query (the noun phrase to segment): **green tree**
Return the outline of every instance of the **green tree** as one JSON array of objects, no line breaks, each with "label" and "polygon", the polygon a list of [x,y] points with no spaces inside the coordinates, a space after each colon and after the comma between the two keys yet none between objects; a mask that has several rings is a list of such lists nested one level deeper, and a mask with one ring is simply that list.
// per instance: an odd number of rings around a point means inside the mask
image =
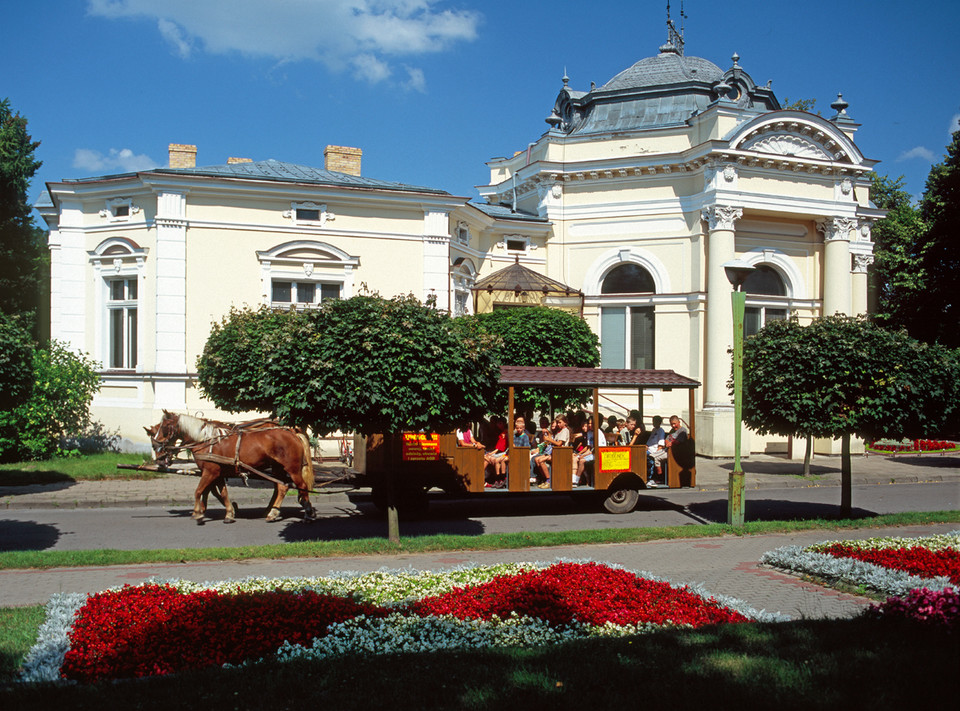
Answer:
[{"label": "green tree", "polygon": [[9,411],[23,403],[29,395],[33,385],[33,363],[34,347],[29,334],[21,323],[21,319],[0,312],[0,411]]},{"label": "green tree", "polygon": [[888,211],[887,216],[874,225],[872,232],[875,260],[873,276],[877,295],[877,306],[874,316],[881,325],[893,328],[910,328],[914,306],[925,285],[922,250],[926,227],[918,209],[907,192],[903,189],[904,176],[894,179],[874,173],[871,177],[870,199],[880,208]]},{"label": "green tree", "polygon": [[29,314],[32,329],[35,325],[35,318],[41,303],[44,257],[42,233],[33,223],[28,197],[29,182],[41,165],[34,155],[39,142],[33,142],[27,131],[27,120],[11,110],[9,99],[1,99],[0,104],[0,311],[10,314]]},{"label": "green tree", "polygon": [[272,343],[265,374],[265,393],[275,401],[275,413],[287,422],[312,425],[321,435],[337,430],[371,434],[410,430],[449,431],[462,422],[476,419],[487,411],[487,400],[498,386],[499,372],[489,338],[478,336],[466,339],[449,316],[422,304],[412,296],[384,299],[374,295],[363,295],[344,300],[332,300],[308,312]]},{"label": "green tree", "polygon": [[275,400],[264,393],[264,378],[266,363],[276,341],[285,329],[295,328],[295,324],[303,319],[303,313],[292,310],[275,310],[264,306],[257,309],[231,309],[230,313],[214,326],[197,361],[198,380],[201,392],[221,409],[234,413],[248,411],[275,412]]},{"label": "green tree", "polygon": [[[501,343],[496,356],[501,365],[569,367],[596,367],[600,365],[599,340],[583,319],[568,312],[542,307],[497,310],[489,313],[460,317],[456,321],[465,334],[480,334],[499,338]],[[560,410],[583,405],[591,396],[591,391],[580,389],[549,389],[527,388],[516,391],[517,405],[521,410]],[[491,412],[505,412],[507,393],[499,390],[491,402]]]},{"label": "green tree", "polygon": [[97,363],[68,349],[64,344],[52,340],[46,347],[38,349],[33,354],[32,387],[26,400],[12,410],[0,412],[0,459],[12,460],[45,458],[55,453],[64,437],[81,432],[89,423],[89,407],[100,386]]},{"label": "green tree", "polygon": [[841,439],[843,452],[841,509],[845,515],[851,511],[850,437],[856,435],[864,438],[937,436],[960,407],[960,360],[956,351],[918,341],[903,333],[886,330],[864,319],[844,316],[820,317],[807,327],[800,326],[796,319],[773,322],[745,341],[744,351],[743,422],[758,433]]},{"label": "green tree", "polygon": [[960,346],[960,306],[954,281],[960,272],[960,130],[952,134],[944,160],[931,168],[920,205],[921,216],[928,228],[923,240],[922,251],[922,268],[926,277],[922,291],[918,296],[909,328],[911,335],[929,342],[937,342],[954,347]]},{"label": "green tree", "polygon": [[803,99],[791,101],[788,97],[784,97],[781,108],[785,110],[795,110],[809,112],[813,113],[816,103],[816,99]]}]

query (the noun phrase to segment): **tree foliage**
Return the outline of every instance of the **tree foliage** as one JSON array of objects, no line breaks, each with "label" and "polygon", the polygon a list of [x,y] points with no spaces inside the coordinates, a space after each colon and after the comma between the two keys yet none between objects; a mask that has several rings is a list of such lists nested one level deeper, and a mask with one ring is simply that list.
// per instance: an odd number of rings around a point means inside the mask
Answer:
[{"label": "tree foliage", "polygon": [[861,318],[842,316],[823,317],[804,327],[794,319],[772,322],[746,341],[744,347],[743,420],[751,429],[767,434],[837,438],[843,435],[856,435],[866,438],[935,436],[942,432],[952,412],[960,406],[960,358],[954,350],[917,341],[904,333],[887,330]]},{"label": "tree foliage", "polygon": [[33,380],[33,361],[34,347],[29,334],[19,319],[0,312],[0,411],[9,411],[23,403],[30,394]]},{"label": "tree foliage", "polygon": [[943,161],[931,167],[920,206],[920,214],[927,228],[922,247],[922,266],[926,279],[923,290],[918,296],[909,329],[912,335],[926,341],[937,342],[954,347],[960,346],[960,305],[954,280],[960,272],[960,132],[955,130]]},{"label": "tree foliage", "polygon": [[324,302],[319,309],[301,312],[235,311],[214,330],[202,356],[201,386],[218,407],[235,410],[253,407],[270,412],[289,424],[310,425],[320,434],[341,430],[367,434],[413,430],[447,431],[467,420],[475,420],[487,412],[487,400],[498,385],[498,370],[491,339],[480,334],[466,338],[450,317],[424,305],[412,296],[384,299],[372,294]]},{"label": "tree foliage", "polygon": [[841,514],[850,515],[852,498],[850,440],[855,434],[865,438],[934,436],[955,424],[960,406],[960,352],[918,341],[901,332],[888,331],[865,319],[845,316],[822,317],[804,328],[795,319],[772,322],[746,341],[744,348],[743,395],[743,421],[758,433],[841,439]]},{"label": "tree foliage", "polygon": [[42,164],[34,156],[39,143],[33,141],[27,131],[27,120],[11,110],[9,99],[1,99],[0,104],[0,266],[0,311],[10,314],[28,314],[32,320],[38,311],[43,278],[44,254],[41,231],[34,226],[27,194],[30,180]]},{"label": "tree foliage", "polygon": [[0,412],[0,460],[40,459],[48,457],[56,452],[63,438],[81,432],[89,423],[89,407],[100,386],[100,380],[95,362],[68,349],[66,345],[52,340],[46,347],[38,349],[32,353],[32,385],[28,397],[20,404],[11,410]]},{"label": "tree foliage", "polygon": [[870,199],[880,208],[888,211],[888,215],[873,226],[872,235],[875,245],[874,281],[877,292],[877,306],[874,316],[881,325],[893,328],[908,328],[911,324],[911,305],[915,305],[925,286],[922,249],[926,226],[910,195],[903,189],[904,181],[903,175],[894,179],[874,173],[871,177]]},{"label": "tree foliage", "polygon": [[201,392],[221,409],[234,413],[248,411],[274,412],[276,403],[264,393],[264,379],[266,363],[274,344],[284,329],[295,328],[294,323],[303,320],[303,313],[292,310],[280,311],[264,306],[258,309],[234,309],[218,323],[214,324],[202,352],[197,361],[198,380]]},{"label": "tree foliage", "polygon": [[[571,367],[596,367],[600,365],[599,340],[583,319],[570,313],[544,307],[531,307],[500,310],[456,319],[465,334],[482,334],[499,338],[502,342],[496,355],[501,365]],[[583,405],[591,396],[590,391],[581,389],[553,389],[525,388],[515,393],[520,409],[541,410],[560,410]],[[505,412],[507,403],[506,391],[497,392],[491,403],[491,412]]]}]

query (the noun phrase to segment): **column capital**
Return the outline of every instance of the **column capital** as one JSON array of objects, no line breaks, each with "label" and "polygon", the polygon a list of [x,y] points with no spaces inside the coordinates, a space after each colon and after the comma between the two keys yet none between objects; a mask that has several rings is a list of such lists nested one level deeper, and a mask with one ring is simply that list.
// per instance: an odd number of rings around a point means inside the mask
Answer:
[{"label": "column capital", "polygon": [[868,268],[874,261],[874,256],[869,254],[853,254],[853,266],[852,273],[866,273]]},{"label": "column capital", "polygon": [[851,241],[851,233],[857,229],[857,220],[850,218],[834,217],[818,221],[816,222],[817,230],[823,234],[825,243],[837,240]]},{"label": "column capital", "polygon": [[702,219],[708,222],[710,231],[717,230],[734,230],[734,223],[741,218],[743,214],[742,208],[728,205],[711,205],[702,209],[701,214]]}]

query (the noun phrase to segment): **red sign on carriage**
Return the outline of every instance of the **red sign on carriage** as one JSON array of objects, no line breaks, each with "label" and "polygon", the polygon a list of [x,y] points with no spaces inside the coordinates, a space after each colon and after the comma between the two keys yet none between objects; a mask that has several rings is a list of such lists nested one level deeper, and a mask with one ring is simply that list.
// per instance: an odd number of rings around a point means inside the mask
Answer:
[{"label": "red sign on carriage", "polygon": [[435,461],[439,460],[439,436],[431,433],[403,433],[402,456],[403,461]]}]

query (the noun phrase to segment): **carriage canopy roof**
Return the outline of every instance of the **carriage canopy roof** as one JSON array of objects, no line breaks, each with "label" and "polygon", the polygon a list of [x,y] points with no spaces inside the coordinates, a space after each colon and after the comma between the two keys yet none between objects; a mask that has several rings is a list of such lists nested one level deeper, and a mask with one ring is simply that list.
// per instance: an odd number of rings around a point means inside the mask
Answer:
[{"label": "carriage canopy roof", "polygon": [[582,368],[563,367],[501,366],[500,381],[502,385],[527,386],[551,386],[603,388],[632,388],[695,389],[701,385],[698,381],[676,373],[672,370]]}]

